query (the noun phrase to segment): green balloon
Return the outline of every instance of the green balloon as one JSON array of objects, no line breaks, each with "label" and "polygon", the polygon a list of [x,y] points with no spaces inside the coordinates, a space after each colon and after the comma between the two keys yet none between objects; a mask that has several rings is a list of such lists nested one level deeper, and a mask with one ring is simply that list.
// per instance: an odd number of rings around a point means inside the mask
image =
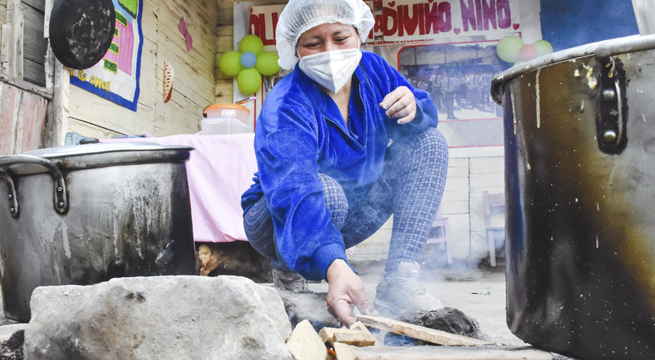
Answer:
[{"label": "green balloon", "polygon": [[520,50],[524,45],[523,41],[519,38],[510,34],[509,36],[506,36],[499,41],[496,47],[496,51],[501,60],[506,62],[513,63],[520,60]]},{"label": "green balloon", "polygon": [[239,50],[241,53],[250,52],[257,56],[262,52],[264,47],[263,43],[261,39],[255,35],[246,35],[241,39],[239,46]]},{"label": "green balloon", "polygon": [[242,70],[238,75],[237,80],[237,85],[240,92],[245,95],[249,95],[255,93],[261,88],[262,82],[261,74],[254,68]]},{"label": "green balloon", "polygon": [[255,67],[262,75],[266,76],[270,76],[274,75],[279,72],[280,68],[278,63],[279,57],[276,53],[270,52],[264,52],[260,53],[257,57],[257,62]]},{"label": "green balloon", "polygon": [[225,75],[230,76],[236,76],[241,71],[243,67],[241,64],[241,53],[234,51],[230,51],[223,54],[219,60],[219,68]]},{"label": "green balloon", "polygon": [[551,44],[547,41],[543,40],[539,40],[533,43],[534,47],[535,46],[537,53],[537,57],[545,55],[553,52],[553,48]]}]

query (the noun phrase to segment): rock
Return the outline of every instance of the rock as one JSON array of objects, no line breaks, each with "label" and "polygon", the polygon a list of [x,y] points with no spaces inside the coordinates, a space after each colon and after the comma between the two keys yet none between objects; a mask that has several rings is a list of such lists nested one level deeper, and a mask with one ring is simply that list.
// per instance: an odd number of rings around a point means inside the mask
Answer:
[{"label": "rock", "polygon": [[91,286],[63,286],[39,287],[34,291],[31,301],[32,317],[25,334],[25,359],[128,359],[292,359],[284,343],[291,330],[282,302],[274,289],[258,285],[246,278],[230,276],[208,277],[188,276],[119,278]]},{"label": "rock", "polygon": [[19,329],[11,334],[8,339],[0,341],[0,359],[7,360],[23,360],[24,329]]},{"label": "rock", "polygon": [[324,327],[330,327],[337,328],[341,326],[340,322],[329,313],[326,300],[328,293],[295,293],[286,290],[276,289],[282,300],[293,328],[301,321],[308,320],[317,332]]},{"label": "rock", "polygon": [[326,360],[328,353],[327,348],[309,321],[305,320],[296,325],[286,345],[295,360]]}]

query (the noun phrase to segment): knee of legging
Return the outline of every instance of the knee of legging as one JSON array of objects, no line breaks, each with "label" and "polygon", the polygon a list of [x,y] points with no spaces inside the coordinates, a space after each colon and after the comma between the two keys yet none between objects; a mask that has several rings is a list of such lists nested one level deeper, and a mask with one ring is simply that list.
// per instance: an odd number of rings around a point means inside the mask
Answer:
[{"label": "knee of legging", "polygon": [[433,163],[438,168],[447,167],[448,157],[448,145],[446,140],[442,133],[435,128],[429,128],[417,137],[413,147],[412,157],[421,162],[424,166]]},{"label": "knee of legging", "polygon": [[323,174],[319,174],[319,178],[323,184],[324,189],[323,191],[327,208],[331,211],[331,219],[336,228],[340,230],[345,223],[348,212],[348,201],[344,191],[340,184],[330,176]]}]

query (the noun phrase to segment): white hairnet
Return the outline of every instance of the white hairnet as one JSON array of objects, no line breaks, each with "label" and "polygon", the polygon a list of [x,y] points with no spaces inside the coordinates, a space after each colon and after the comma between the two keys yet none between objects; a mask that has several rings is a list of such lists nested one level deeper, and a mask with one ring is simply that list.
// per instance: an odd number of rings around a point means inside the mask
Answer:
[{"label": "white hairnet", "polygon": [[374,25],[374,19],[369,7],[361,0],[290,0],[280,15],[276,30],[276,45],[279,56],[279,65],[285,69],[292,69],[298,60],[295,55],[297,41],[303,33],[312,28],[327,23],[340,23],[353,26],[357,31],[361,42],[364,43]]}]

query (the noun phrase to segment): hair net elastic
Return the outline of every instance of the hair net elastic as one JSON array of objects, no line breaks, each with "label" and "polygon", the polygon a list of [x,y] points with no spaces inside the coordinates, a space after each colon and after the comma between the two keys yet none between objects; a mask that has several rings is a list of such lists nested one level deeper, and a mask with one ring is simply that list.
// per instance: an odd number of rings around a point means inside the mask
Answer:
[{"label": "hair net elastic", "polygon": [[298,60],[295,55],[297,41],[303,33],[312,28],[327,23],[340,23],[353,26],[357,30],[361,43],[365,42],[374,24],[374,19],[369,7],[361,0],[290,0],[280,15],[276,30],[276,45],[279,56],[279,65],[285,69],[292,69]]}]

